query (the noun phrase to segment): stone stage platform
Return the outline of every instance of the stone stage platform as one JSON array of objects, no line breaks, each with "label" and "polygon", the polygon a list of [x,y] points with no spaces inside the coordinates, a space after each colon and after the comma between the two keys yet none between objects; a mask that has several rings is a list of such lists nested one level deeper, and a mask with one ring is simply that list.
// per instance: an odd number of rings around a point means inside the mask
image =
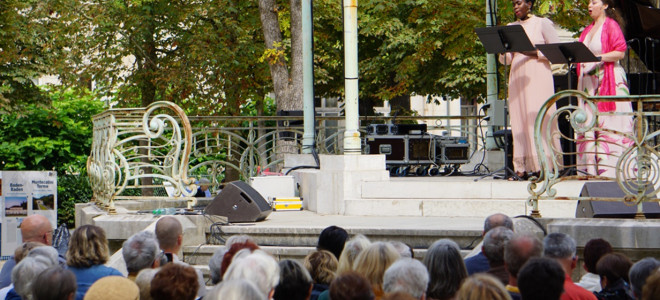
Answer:
[{"label": "stone stage platform", "polygon": [[[184,247],[180,255],[188,262],[204,270],[213,252],[222,247],[223,240],[234,234],[247,234],[253,236],[264,249],[280,259],[288,258],[301,259],[313,250],[322,229],[331,225],[343,227],[351,234],[363,234],[373,240],[396,240],[412,245],[417,258],[423,257],[427,248],[437,239],[450,238],[460,245],[465,255],[478,248],[481,238],[484,216],[501,211],[511,216],[528,215],[527,196],[527,183],[486,178],[476,181],[470,176],[447,177],[391,177],[386,182],[366,181],[359,186],[363,198],[346,201],[346,214],[324,214],[307,210],[273,212],[263,222],[228,224],[225,217],[202,215],[176,215],[184,227]],[[542,236],[544,232],[564,232],[572,235],[576,240],[580,251],[589,239],[601,237],[611,242],[616,251],[624,252],[634,260],[649,256],[660,257],[660,220],[606,219],[575,218],[576,201],[542,200],[539,204],[543,218],[537,220],[540,227],[523,217],[516,219],[524,221],[524,226]],[[105,229],[113,251],[119,250],[123,241],[134,233],[146,229],[152,231],[159,216],[139,212],[165,207],[185,207],[185,201],[174,201],[154,200],[150,201],[117,201],[117,215],[111,215],[91,204],[77,204],[76,225],[93,224]],[[584,182],[568,182],[558,186],[558,195],[579,193]],[[110,263],[122,270],[121,252],[116,252]]]}]

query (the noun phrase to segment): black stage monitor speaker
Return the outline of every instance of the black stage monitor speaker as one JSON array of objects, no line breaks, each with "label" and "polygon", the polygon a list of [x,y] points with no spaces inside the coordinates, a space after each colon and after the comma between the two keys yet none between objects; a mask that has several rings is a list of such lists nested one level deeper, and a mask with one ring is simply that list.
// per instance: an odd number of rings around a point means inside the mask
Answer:
[{"label": "black stage monitor speaker", "polygon": [[[599,201],[579,200],[577,206],[576,213],[576,217],[580,218],[634,218],[637,211],[637,206],[629,206],[621,202]],[[616,182],[589,182],[585,183],[579,197],[607,197],[609,198],[618,197],[622,199],[625,195]],[[642,206],[644,214],[646,218],[660,218],[660,206],[658,202],[645,202]],[[651,185],[647,190],[647,195],[653,192]]]},{"label": "black stage monitor speaker", "polygon": [[204,210],[205,214],[224,216],[228,218],[228,222],[236,223],[243,222],[255,222],[265,220],[272,211],[271,207],[262,195],[245,182],[241,181],[233,181],[226,185],[222,190]]}]

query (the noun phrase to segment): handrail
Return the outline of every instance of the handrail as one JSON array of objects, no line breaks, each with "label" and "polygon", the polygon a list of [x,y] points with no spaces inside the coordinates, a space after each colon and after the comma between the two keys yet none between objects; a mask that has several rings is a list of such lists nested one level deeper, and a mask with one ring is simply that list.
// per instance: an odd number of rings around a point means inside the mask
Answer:
[{"label": "handrail", "polygon": [[[642,207],[643,202],[658,201],[655,195],[659,192],[660,168],[658,164],[659,153],[657,139],[660,132],[657,127],[660,122],[660,114],[656,108],[660,103],[660,95],[622,96],[591,96],[578,90],[565,90],[552,95],[543,105],[535,121],[534,130],[535,143],[541,167],[541,172],[538,178],[532,178],[528,186],[529,197],[527,202],[532,208],[532,216],[540,217],[539,200],[544,199],[618,201],[637,208],[636,218],[644,218]],[[561,148],[557,149],[555,141],[561,139],[574,143],[592,134],[596,134],[591,142],[598,143],[608,148],[623,147],[621,153],[614,150],[607,155],[617,158],[616,165],[601,165],[602,168],[614,168],[616,176],[604,176],[600,174],[590,174],[579,172],[577,163],[568,165],[563,162],[564,155],[579,155],[600,154],[580,149],[565,153]],[[571,180],[595,180],[616,182],[626,196],[622,198],[606,197],[558,196],[555,186],[559,183]],[[606,116],[630,117],[633,121],[632,131],[626,132],[605,126],[600,120]],[[622,102],[631,103],[636,109],[631,112],[599,112],[598,102]],[[560,118],[566,118],[576,134],[571,136],[562,133],[556,128]],[[622,137],[621,141],[627,142],[629,146],[618,141],[598,139],[598,132]],[[571,97],[578,100],[555,110],[555,106],[558,100]],[[599,160],[595,160],[596,168]],[[595,165],[585,165],[593,168]]]}]

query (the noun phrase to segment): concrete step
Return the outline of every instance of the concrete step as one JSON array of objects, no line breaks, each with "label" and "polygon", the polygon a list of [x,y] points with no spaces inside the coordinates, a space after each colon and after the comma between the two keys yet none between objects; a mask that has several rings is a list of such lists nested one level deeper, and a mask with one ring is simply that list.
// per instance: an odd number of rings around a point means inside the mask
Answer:
[{"label": "concrete step", "polygon": [[[477,243],[481,238],[483,218],[427,218],[372,216],[355,217],[349,216],[331,216],[317,215],[308,211],[297,211],[295,212],[273,212],[265,222],[220,226],[220,232],[216,232],[212,235],[225,239],[232,235],[244,234],[253,237],[259,245],[285,247],[315,247],[322,229],[334,225],[344,228],[352,236],[359,234],[365,235],[372,241],[399,241],[407,244],[414,248],[426,249],[435,241],[442,238],[449,238],[455,241],[463,248],[467,248]],[[206,228],[207,241],[214,241],[218,239],[211,237],[211,230]],[[223,242],[213,242],[219,244]]]}]

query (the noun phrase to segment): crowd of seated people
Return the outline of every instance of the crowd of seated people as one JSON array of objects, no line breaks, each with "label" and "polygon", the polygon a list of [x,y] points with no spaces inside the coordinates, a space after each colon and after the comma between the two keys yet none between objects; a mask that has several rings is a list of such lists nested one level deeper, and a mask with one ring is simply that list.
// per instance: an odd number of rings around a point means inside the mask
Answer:
[{"label": "crowd of seated people", "polygon": [[[183,239],[181,225],[174,216],[163,217],[157,222],[155,233],[143,231],[135,234],[124,242],[122,252],[128,276],[106,265],[109,257],[108,242],[102,228],[91,225],[81,226],[74,231],[64,261],[46,239],[39,241],[26,241],[16,250],[10,272],[11,282],[0,290],[0,298],[35,300],[68,299],[109,300],[113,299],[304,300],[330,299],[335,300],[441,299],[472,300],[482,299],[505,300],[565,300],[569,299],[644,300],[660,299],[660,261],[649,256],[634,263],[624,254],[615,251],[605,239],[593,239],[585,245],[583,258],[585,275],[575,283],[571,276],[578,265],[576,241],[568,234],[554,232],[542,237],[532,233],[515,231],[506,215],[496,214],[486,219],[483,244],[476,258],[464,258],[457,243],[449,239],[440,239],[429,247],[421,260],[415,257],[411,247],[398,241],[371,241],[363,235],[349,236],[345,230],[334,225],[321,232],[317,248],[300,261],[287,259],[278,260],[260,247],[255,239],[245,235],[231,236],[209,261],[209,282],[201,281],[200,272],[177,258]],[[465,264],[470,264],[471,275]]]}]

